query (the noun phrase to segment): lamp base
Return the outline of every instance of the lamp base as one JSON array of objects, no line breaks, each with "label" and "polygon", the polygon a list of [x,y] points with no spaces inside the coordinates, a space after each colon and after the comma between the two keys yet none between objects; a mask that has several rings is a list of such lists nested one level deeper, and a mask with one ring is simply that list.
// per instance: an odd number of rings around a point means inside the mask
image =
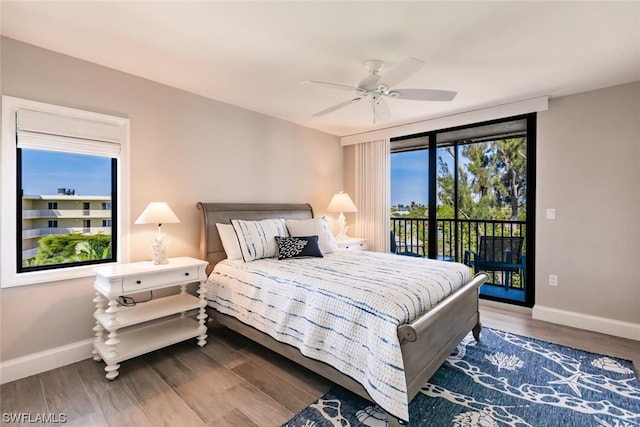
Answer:
[{"label": "lamp base", "polygon": [[341,212],[338,218],[339,233],[336,235],[336,239],[339,240],[344,240],[348,239],[347,232],[349,227],[347,226],[347,222],[345,217],[343,213]]},{"label": "lamp base", "polygon": [[158,235],[151,240],[152,246],[152,264],[156,265],[167,264],[168,262],[166,255],[167,250],[169,246],[170,242],[165,233],[161,233],[160,227],[158,227]]}]

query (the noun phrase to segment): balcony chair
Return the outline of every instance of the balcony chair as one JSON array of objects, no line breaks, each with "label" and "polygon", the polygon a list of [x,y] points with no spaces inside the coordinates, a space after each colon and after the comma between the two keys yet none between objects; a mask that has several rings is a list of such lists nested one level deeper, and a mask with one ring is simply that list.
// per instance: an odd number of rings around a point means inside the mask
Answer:
[{"label": "balcony chair", "polygon": [[390,232],[390,252],[399,255],[418,257],[422,257],[423,256],[419,254],[414,252],[407,251],[403,251],[399,250],[398,244],[397,244],[394,231],[392,229]]},{"label": "balcony chair", "polygon": [[510,277],[511,273],[516,273],[521,276],[523,288],[525,284],[526,260],[526,256],[522,254],[523,243],[524,239],[519,237],[481,236],[479,244],[479,251],[465,250],[463,263],[474,268],[475,273],[481,271],[490,272],[503,271],[505,274],[504,286],[507,291],[510,287]]}]

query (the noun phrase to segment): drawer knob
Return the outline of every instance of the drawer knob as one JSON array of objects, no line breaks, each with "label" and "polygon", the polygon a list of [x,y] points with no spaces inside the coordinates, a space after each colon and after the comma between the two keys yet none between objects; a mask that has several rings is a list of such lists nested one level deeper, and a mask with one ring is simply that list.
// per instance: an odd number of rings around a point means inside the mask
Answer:
[{"label": "drawer knob", "polygon": [[137,284],[141,284],[142,283],[141,280],[137,280],[136,283]]},{"label": "drawer knob", "polygon": [[185,276],[189,276],[189,272],[185,272]]}]

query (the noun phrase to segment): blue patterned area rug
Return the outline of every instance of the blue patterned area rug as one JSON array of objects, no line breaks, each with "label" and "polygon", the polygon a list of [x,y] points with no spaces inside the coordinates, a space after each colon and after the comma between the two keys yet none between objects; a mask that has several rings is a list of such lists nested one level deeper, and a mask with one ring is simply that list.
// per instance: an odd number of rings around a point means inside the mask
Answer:
[{"label": "blue patterned area rug", "polygon": [[[483,328],[480,343],[475,342],[471,335],[467,336],[454,352],[410,403],[410,426],[483,426],[534,426],[567,427],[571,426],[618,427],[640,426],[640,384],[630,361],[623,360],[573,349],[504,332]],[[284,427],[337,427],[358,426],[383,427],[387,425],[384,413],[369,402],[337,386],[320,399],[295,416]]]}]

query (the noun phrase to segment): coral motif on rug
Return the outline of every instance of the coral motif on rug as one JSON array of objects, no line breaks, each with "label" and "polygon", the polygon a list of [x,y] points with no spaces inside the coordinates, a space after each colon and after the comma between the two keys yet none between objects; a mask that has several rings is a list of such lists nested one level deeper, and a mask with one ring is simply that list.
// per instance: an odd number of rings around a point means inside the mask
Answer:
[{"label": "coral motif on rug", "polygon": [[[498,427],[507,426],[553,426],[640,427],[640,384],[630,361],[604,356],[532,339],[505,332],[484,328],[479,343],[468,335],[409,405],[410,426]],[[386,414],[375,405],[339,387],[335,387],[320,399],[298,414],[283,426],[290,427],[347,427],[352,426],[387,427]]]}]

